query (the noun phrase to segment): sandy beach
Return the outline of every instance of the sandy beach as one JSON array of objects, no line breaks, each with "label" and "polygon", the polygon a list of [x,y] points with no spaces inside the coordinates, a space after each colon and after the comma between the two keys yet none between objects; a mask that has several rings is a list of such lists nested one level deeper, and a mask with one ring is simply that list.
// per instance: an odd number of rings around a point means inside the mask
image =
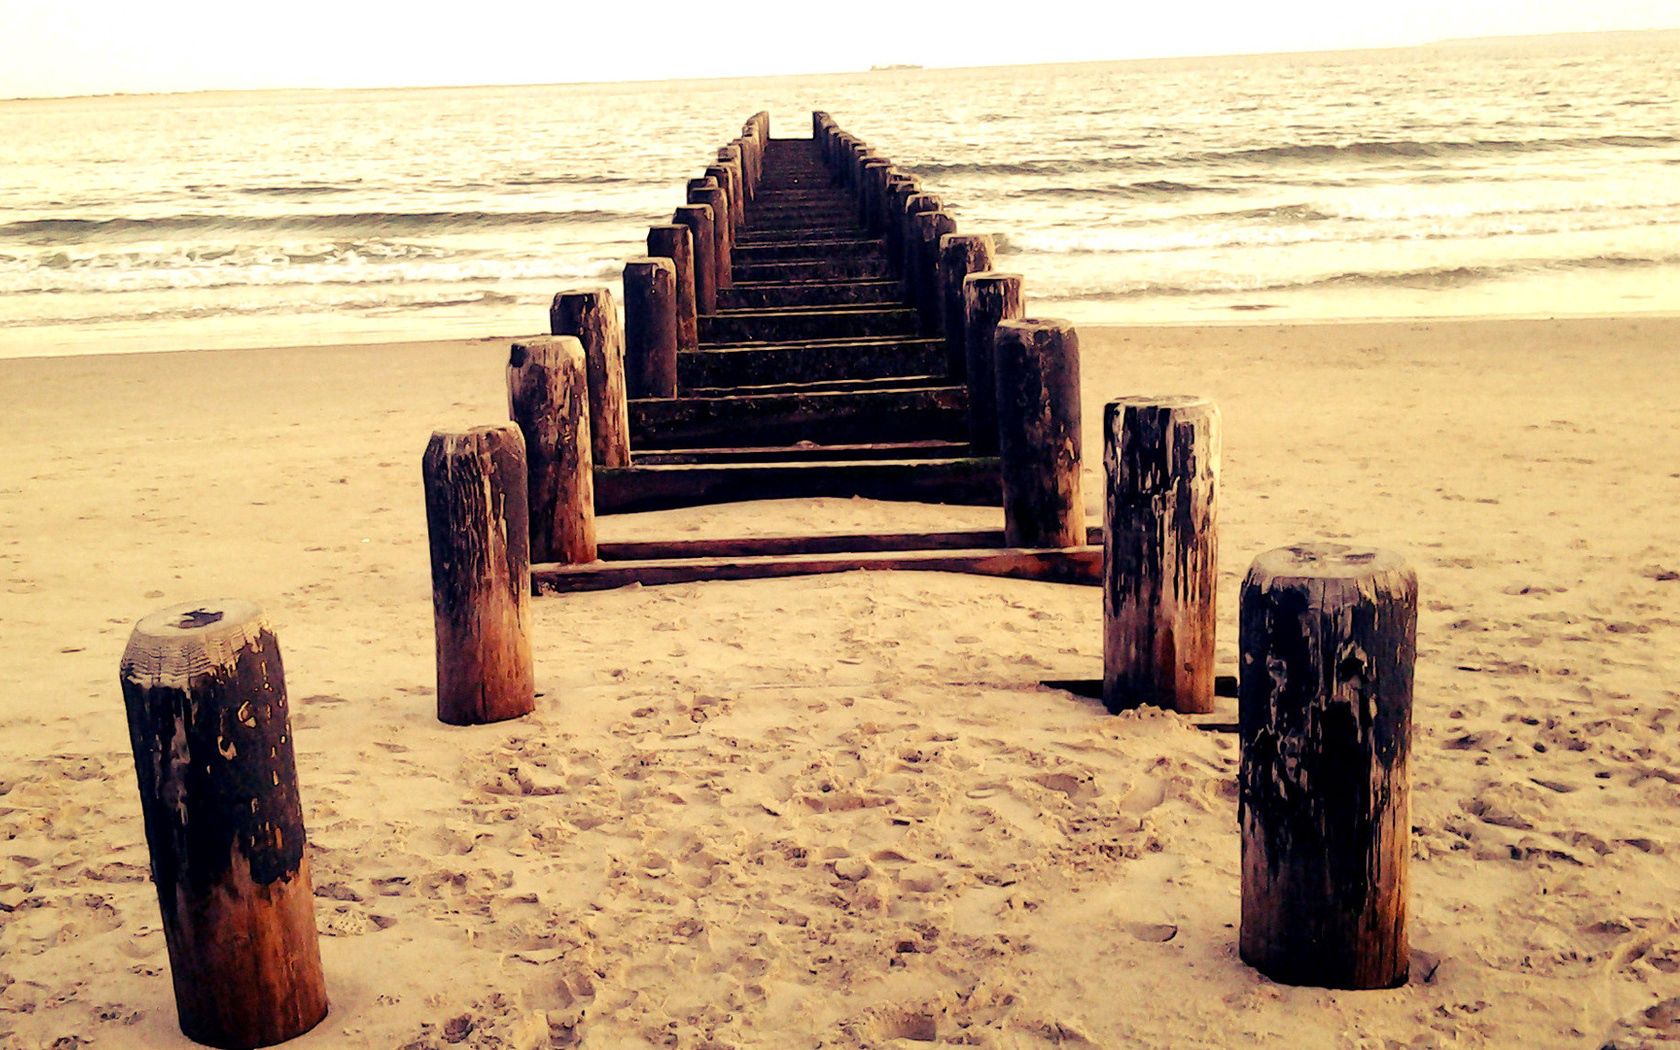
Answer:
[{"label": "sandy beach", "polygon": [[[1412,983],[1394,991],[1342,993],[1274,986],[1238,961],[1237,738],[1153,709],[1117,716],[1043,682],[1101,675],[1098,589],[910,572],[634,589],[536,600],[537,714],[514,723],[458,730],[435,721],[431,608],[419,458],[431,430],[505,420],[505,341],[0,361],[10,447],[0,474],[0,1047],[181,1047],[136,795],[116,667],[133,620],[165,605],[223,594],[261,602],[277,627],[286,663],[332,1013],[295,1047],[870,1047],[937,1044],[1006,1047],[1643,1047],[1680,1038],[1680,515],[1680,317],[1083,330],[1086,499],[1100,508],[1101,404],[1124,393],[1207,393],[1224,410],[1219,673],[1234,673],[1236,589],[1254,554],[1297,539],[1349,540],[1403,551],[1422,580],[1413,767]],[[819,499],[601,519],[603,539],[999,525],[998,511]]]}]

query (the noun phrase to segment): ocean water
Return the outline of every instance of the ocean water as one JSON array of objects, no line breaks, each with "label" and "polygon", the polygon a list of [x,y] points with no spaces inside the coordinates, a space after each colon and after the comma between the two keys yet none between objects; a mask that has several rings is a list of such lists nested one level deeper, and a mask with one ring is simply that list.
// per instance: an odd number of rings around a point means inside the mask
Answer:
[{"label": "ocean water", "polygon": [[541,331],[555,290],[615,282],[622,263],[681,200],[683,184],[753,111],[769,109],[774,136],[809,136],[811,109],[821,108],[944,197],[963,230],[997,234],[1003,267],[1024,273],[1034,310],[1088,322],[1169,322],[1474,314],[1579,314],[1680,309],[1680,32],[1354,53],[634,84],[128,96],[0,103],[0,356],[507,335]]}]

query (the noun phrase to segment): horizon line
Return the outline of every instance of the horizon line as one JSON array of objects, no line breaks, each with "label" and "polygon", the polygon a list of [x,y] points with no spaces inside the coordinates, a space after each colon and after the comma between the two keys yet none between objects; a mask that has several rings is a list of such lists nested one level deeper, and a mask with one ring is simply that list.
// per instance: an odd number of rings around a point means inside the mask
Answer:
[{"label": "horizon line", "polygon": [[976,65],[898,64],[874,67],[754,74],[705,75],[682,77],[633,77],[609,80],[476,82],[472,83],[361,85],[282,85],[262,87],[219,87],[142,91],[110,91],[55,95],[19,95],[0,98],[0,103],[73,101],[86,99],[135,98],[227,94],[382,91],[470,90],[494,88],[579,87],[604,85],[712,82],[850,76],[897,72],[942,72],[987,69],[1014,69],[1055,66],[1139,64],[1220,59],[1271,58],[1402,51],[1481,44],[1509,43],[1522,44],[1566,38],[1680,34],[1680,25],[1631,29],[1570,31],[1442,38],[1420,42],[1356,47],[1219,53],[1193,53],[1122,58],[1081,59]]}]

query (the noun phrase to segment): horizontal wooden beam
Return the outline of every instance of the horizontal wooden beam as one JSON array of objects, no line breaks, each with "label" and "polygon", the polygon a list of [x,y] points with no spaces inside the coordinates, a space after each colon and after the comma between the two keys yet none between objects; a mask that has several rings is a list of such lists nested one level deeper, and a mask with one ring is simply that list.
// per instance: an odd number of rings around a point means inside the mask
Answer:
[{"label": "horizontal wooden beam", "polygon": [[783,307],[766,309],[733,309],[699,317],[700,344],[752,342],[784,342],[810,339],[873,338],[896,336],[914,336],[919,333],[920,319],[916,311],[902,305],[864,305]]},{"label": "horizontal wooden beam", "polygon": [[996,458],[923,458],[898,460],[729,462],[725,463],[634,465],[622,468],[597,468],[595,474],[595,507],[598,515],[668,509],[730,502],[798,498],[858,498],[981,506],[1001,506],[1001,480]]},{"label": "horizontal wooden beam", "polygon": [[[1005,547],[1004,532],[1000,528],[948,531],[893,533],[860,533],[607,542],[599,545],[599,559],[605,561],[628,561],[685,558],[722,557],[740,558],[819,554],[992,549]],[[1089,547],[1102,544],[1102,525],[1095,524],[1090,527]],[[1099,679],[1097,685],[1099,699],[1101,685]]]},{"label": "horizontal wooden beam", "polygon": [[948,386],[952,382],[947,374],[931,374],[841,379],[822,379],[803,382],[767,383],[713,387],[692,387],[681,390],[682,396],[710,397],[783,394],[814,392],[862,392]]},{"label": "horizontal wooden beam", "polygon": [[869,444],[842,444],[834,445],[805,443],[781,446],[640,451],[635,453],[635,464],[647,466],[656,465],[746,462],[826,461],[969,458],[970,445],[965,441],[928,441]]},{"label": "horizontal wooden beam", "polygon": [[617,588],[637,584],[648,586],[684,583],[793,577],[856,571],[933,571],[1094,586],[1100,584],[1102,547],[1089,545],[1070,549],[1021,549],[1013,548],[859,553],[855,552],[734,558],[728,557],[595,562],[583,565],[534,564],[531,571],[533,588],[537,594],[566,593]]},{"label": "horizontal wooden beam", "polygon": [[791,242],[768,245],[742,245],[735,249],[736,263],[758,263],[817,259],[866,258],[882,256],[885,250],[884,242],[878,239],[859,239],[848,241],[827,240],[808,242]]},{"label": "horizontal wooden beam", "polygon": [[732,269],[733,281],[742,282],[860,280],[875,280],[889,278],[892,272],[890,264],[884,254],[849,258],[824,258],[786,262],[754,262],[734,259]]},{"label": "horizontal wooden beam", "polygon": [[806,306],[829,306],[859,304],[902,304],[902,290],[898,282],[890,280],[807,282],[770,282],[738,283],[719,292],[719,304],[722,309],[758,309]]},{"label": "horizontal wooden beam", "polygon": [[873,443],[896,440],[957,440],[967,437],[966,387],[938,386],[858,392],[812,392],[720,397],[681,397],[665,399],[639,399],[628,402],[632,447],[666,449],[789,444],[818,440],[835,443]]}]

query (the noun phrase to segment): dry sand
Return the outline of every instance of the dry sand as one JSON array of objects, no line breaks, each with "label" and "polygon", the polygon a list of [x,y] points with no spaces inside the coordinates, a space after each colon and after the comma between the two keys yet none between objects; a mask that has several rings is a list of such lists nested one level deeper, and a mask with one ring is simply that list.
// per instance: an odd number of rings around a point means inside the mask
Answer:
[{"label": "dry sand", "polygon": [[[1236,739],[1152,710],[1118,717],[1039,682],[1099,675],[1101,600],[1095,589],[952,576],[885,574],[622,590],[535,602],[539,712],[520,722],[461,731],[435,723],[428,573],[418,460],[431,429],[502,419],[505,342],[0,362],[7,440],[0,485],[0,1046],[185,1047],[178,1035],[117,685],[118,657],[133,619],[162,605],[223,594],[259,600],[277,625],[288,668],[332,1014],[296,1047],[803,1046],[1204,1047],[1638,1046],[1680,1038],[1680,690],[1680,319],[1087,330],[1085,368],[1088,492],[1097,507],[1100,404],[1119,393],[1201,392],[1225,409],[1220,672],[1233,671],[1236,585],[1254,553],[1301,538],[1349,539],[1403,550],[1423,580],[1414,759],[1413,983],[1394,992],[1338,993],[1273,986],[1237,960]],[[603,521],[606,537],[995,523],[997,511],[806,500]]]}]

